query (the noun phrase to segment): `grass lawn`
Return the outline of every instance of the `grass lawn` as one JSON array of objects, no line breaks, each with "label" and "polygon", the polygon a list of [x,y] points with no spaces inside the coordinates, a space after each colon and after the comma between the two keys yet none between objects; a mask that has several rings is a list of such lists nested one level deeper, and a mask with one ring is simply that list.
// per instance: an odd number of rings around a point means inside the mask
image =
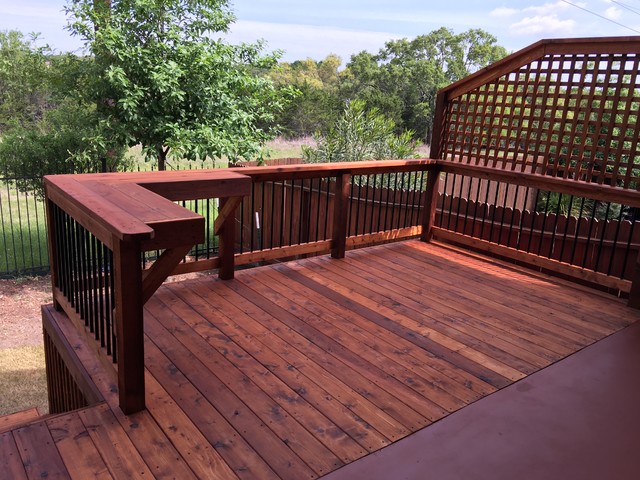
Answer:
[{"label": "grass lawn", "polygon": [[29,346],[5,349],[0,349],[0,416],[36,406],[42,414],[47,413],[48,409],[44,352],[44,346]]},{"label": "grass lawn", "polygon": [[44,266],[48,265],[48,259],[46,237],[46,223],[44,203],[33,195],[17,191],[15,186],[2,182],[0,186],[0,274],[15,272],[30,273],[35,273]]}]

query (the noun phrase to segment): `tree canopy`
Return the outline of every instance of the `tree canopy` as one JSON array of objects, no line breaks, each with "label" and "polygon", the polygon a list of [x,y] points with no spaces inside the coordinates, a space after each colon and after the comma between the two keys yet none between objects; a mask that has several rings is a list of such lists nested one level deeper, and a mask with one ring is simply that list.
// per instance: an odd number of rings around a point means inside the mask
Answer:
[{"label": "tree canopy", "polygon": [[37,37],[33,36],[25,37],[20,31],[0,31],[0,135],[12,128],[32,124],[42,117],[49,104],[50,90],[49,86],[50,70],[46,68],[47,56],[49,50],[47,46],[41,47],[36,45]]},{"label": "tree canopy", "polygon": [[256,157],[263,142],[275,135],[274,113],[282,108],[291,89],[279,89],[262,73],[276,64],[276,55],[263,55],[261,44],[230,45],[215,36],[227,31],[234,18],[227,1],[223,0],[73,0],[68,9],[71,31],[80,36],[93,57],[89,87],[86,91],[88,98],[97,103],[103,135],[129,147],[140,143],[148,157],[157,158],[162,170],[169,152],[183,158],[226,157],[233,160]]},{"label": "tree canopy", "polygon": [[496,44],[496,38],[481,30],[472,30],[456,35],[449,29],[443,27],[426,35],[421,35],[411,40],[405,39],[388,41],[376,56],[365,51],[353,56],[344,73],[343,93],[345,97],[365,100],[372,107],[376,107],[403,128],[413,130],[425,141],[430,140],[437,90],[505,56],[506,50]]},{"label": "tree canopy", "polygon": [[415,137],[428,142],[431,134],[436,95],[439,89],[505,56],[507,51],[497,44],[496,38],[482,30],[474,29],[458,34],[444,27],[430,33],[410,39],[389,40],[376,54],[365,51],[353,55],[342,71],[339,57],[332,55],[321,61],[307,60],[280,64],[269,74],[276,83],[294,85],[301,93],[277,118],[286,135],[297,137],[319,133],[327,133],[348,102],[359,100],[394,122],[396,133],[412,129]]},{"label": "tree canopy", "polygon": [[270,78],[278,85],[283,87],[287,86],[296,88],[298,95],[287,107],[277,114],[276,120],[283,134],[290,137],[300,137],[318,132],[326,132],[330,126],[340,114],[344,106],[339,94],[339,90],[341,78],[338,70],[342,62],[341,58],[335,54],[331,54],[321,61],[316,61],[312,59],[300,60],[291,63],[281,62],[269,74]]}]

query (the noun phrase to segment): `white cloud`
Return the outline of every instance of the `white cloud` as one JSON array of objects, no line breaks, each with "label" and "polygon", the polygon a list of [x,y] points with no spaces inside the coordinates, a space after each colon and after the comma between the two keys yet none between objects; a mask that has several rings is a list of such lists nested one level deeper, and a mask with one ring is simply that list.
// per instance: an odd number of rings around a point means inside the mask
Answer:
[{"label": "white cloud", "polygon": [[496,17],[505,17],[512,16],[520,12],[519,11],[519,10],[511,8],[501,7],[497,8],[496,8],[490,12],[490,15]]},{"label": "white cloud", "polygon": [[622,18],[622,14],[623,14],[622,10],[614,6],[607,8],[604,14],[604,16],[610,19],[614,20],[618,20]]},{"label": "white cloud", "polygon": [[510,25],[509,29],[512,33],[521,35],[555,33],[553,32],[561,31],[568,34],[572,31],[575,25],[575,21],[570,19],[568,20],[561,20],[555,15],[537,15],[532,17],[526,17],[521,20],[520,21]]},{"label": "white cloud", "polygon": [[[529,12],[537,14],[537,16],[555,15],[559,10],[563,10],[568,8],[572,6],[567,3],[563,2],[556,2],[552,3],[546,3],[542,5],[533,5],[522,10],[524,12]],[[583,5],[576,2],[575,5]]]},{"label": "white cloud", "polygon": [[241,20],[233,24],[230,33],[226,38],[231,42],[253,42],[261,38],[268,40],[268,49],[273,50],[281,49],[285,51],[284,60],[304,59],[308,57],[318,60],[324,59],[329,53],[334,53],[342,57],[343,62],[347,62],[352,54],[365,50],[375,53],[389,40],[401,38],[401,36],[387,32],[350,30],[333,27],[298,24],[288,24],[246,21]]}]

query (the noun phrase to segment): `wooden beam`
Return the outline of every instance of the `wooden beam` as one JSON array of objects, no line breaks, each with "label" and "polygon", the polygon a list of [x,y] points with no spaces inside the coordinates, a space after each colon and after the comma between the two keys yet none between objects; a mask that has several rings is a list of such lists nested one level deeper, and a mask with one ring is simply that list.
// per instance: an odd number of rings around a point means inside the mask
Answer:
[{"label": "wooden beam", "polygon": [[438,162],[444,172],[458,174],[478,178],[503,182],[573,195],[607,202],[618,203],[634,207],[640,207],[640,193],[636,190],[619,188],[603,184],[592,183],[576,180],[568,180],[562,178],[522,172],[460,163],[443,160]]},{"label": "wooden beam", "polygon": [[430,144],[430,157],[434,159],[440,159],[442,156],[441,150],[442,144],[442,139],[444,123],[446,117],[446,113],[448,98],[448,94],[445,92],[439,92],[436,98],[436,103],[434,119],[433,123],[432,136]]},{"label": "wooden beam", "polygon": [[637,36],[627,37],[581,38],[571,39],[547,39],[541,40],[510,55],[459,80],[440,90],[439,93],[446,92],[450,98],[455,98],[491,81],[495,81],[502,76],[546,55],[551,54],[571,53],[577,54],[616,53],[636,53],[640,48],[640,42]]},{"label": "wooden beam", "polygon": [[330,251],[332,243],[330,240],[321,241],[295,245],[239,254],[237,254],[235,259],[236,265],[239,265],[251,263],[285,258],[308,254],[315,254],[326,253]]},{"label": "wooden beam", "polygon": [[346,249],[346,243],[349,199],[350,189],[350,174],[343,174],[336,177],[336,183],[334,199],[334,213],[333,218],[332,241],[331,256],[334,258],[344,258]]},{"label": "wooden beam", "polygon": [[343,174],[358,175],[376,174],[427,170],[432,165],[436,164],[436,160],[424,158],[420,159],[392,160],[385,160],[350,162],[321,163],[313,164],[300,164],[284,166],[250,167],[244,167],[237,169],[252,178],[254,182],[273,181],[296,179],[306,179],[336,177]]},{"label": "wooden beam", "polygon": [[347,249],[352,249],[391,241],[415,237],[422,233],[422,226],[412,226],[414,227],[409,227],[368,234],[347,237],[346,242]]},{"label": "wooden beam", "polygon": [[214,235],[218,235],[223,225],[226,221],[228,217],[235,215],[235,211],[242,201],[243,197],[239,196],[235,196],[227,199],[222,205],[221,201],[221,207],[218,212],[218,216],[214,222]]},{"label": "wooden beam", "polygon": [[147,302],[166,279],[173,272],[175,268],[191,249],[193,245],[187,245],[183,246],[167,249],[156,260],[149,269],[143,272],[143,281],[142,288],[143,304]]},{"label": "wooden beam", "polygon": [[205,271],[209,270],[218,269],[220,265],[220,258],[218,257],[211,258],[187,262],[176,265],[170,276]]}]

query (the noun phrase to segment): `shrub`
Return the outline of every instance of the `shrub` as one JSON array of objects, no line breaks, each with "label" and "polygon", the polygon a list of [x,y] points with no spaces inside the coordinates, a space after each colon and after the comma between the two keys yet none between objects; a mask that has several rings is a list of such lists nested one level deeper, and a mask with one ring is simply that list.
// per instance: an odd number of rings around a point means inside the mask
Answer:
[{"label": "shrub", "polygon": [[408,158],[415,157],[419,143],[413,140],[414,132],[406,131],[397,136],[394,132],[395,125],[393,121],[386,118],[376,108],[367,110],[365,102],[360,101],[351,101],[347,105],[343,113],[323,138],[318,133],[314,137],[317,143],[316,147],[309,147],[303,146],[303,155],[306,162],[333,162]]}]

